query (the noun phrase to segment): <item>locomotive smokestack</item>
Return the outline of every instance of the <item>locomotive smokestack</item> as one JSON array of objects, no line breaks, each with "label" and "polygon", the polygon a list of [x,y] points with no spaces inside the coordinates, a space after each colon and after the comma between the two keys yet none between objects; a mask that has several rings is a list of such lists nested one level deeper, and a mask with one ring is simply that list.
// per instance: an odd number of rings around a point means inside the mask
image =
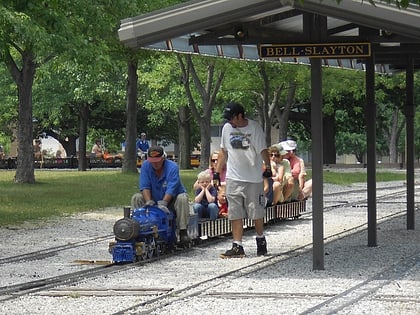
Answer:
[{"label": "locomotive smokestack", "polygon": [[129,207],[125,207],[123,208],[124,214],[124,218],[129,218],[130,216],[131,208]]}]

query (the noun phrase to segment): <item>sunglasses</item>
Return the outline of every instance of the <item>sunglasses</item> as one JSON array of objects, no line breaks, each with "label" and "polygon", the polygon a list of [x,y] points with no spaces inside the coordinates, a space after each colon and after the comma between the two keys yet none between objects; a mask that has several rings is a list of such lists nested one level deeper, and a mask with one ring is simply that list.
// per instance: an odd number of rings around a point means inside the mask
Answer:
[{"label": "sunglasses", "polygon": [[214,162],[212,163],[219,161],[216,159],[212,159],[211,162]]},{"label": "sunglasses", "polygon": [[273,154],[275,153],[271,154],[272,157],[280,157],[280,154]]}]

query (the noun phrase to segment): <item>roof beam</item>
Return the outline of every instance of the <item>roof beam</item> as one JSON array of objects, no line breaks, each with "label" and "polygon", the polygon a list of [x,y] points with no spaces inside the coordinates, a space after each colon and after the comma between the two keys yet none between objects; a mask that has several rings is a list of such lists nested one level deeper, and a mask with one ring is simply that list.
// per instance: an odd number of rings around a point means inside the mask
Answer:
[{"label": "roof beam", "polygon": [[380,29],[386,26],[388,31],[420,40],[420,29],[418,25],[420,9],[416,8],[400,9],[378,3],[374,6],[365,1],[349,0],[338,2],[332,1],[306,0],[304,1],[295,1],[293,6],[301,10],[313,13],[337,18],[359,24],[367,27]]},{"label": "roof beam", "polygon": [[282,7],[281,1],[275,0],[243,0],[239,1],[223,0],[202,0],[198,1],[192,1],[147,14],[122,20],[121,26],[118,32],[118,36],[123,43],[130,47],[143,47],[164,40],[195,32],[201,29],[212,28],[232,21],[278,9]]}]

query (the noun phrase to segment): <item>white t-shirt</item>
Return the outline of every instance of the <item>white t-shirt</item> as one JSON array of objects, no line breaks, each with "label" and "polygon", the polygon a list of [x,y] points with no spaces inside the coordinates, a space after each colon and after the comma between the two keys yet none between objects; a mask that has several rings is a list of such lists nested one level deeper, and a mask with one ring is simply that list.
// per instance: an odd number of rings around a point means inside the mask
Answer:
[{"label": "white t-shirt", "polygon": [[240,181],[258,183],[262,182],[263,160],[260,152],[267,148],[265,141],[265,135],[261,126],[255,121],[248,119],[248,125],[244,127],[239,127],[233,128],[231,124],[226,123],[222,129],[221,146],[227,153],[227,167],[226,178]]}]

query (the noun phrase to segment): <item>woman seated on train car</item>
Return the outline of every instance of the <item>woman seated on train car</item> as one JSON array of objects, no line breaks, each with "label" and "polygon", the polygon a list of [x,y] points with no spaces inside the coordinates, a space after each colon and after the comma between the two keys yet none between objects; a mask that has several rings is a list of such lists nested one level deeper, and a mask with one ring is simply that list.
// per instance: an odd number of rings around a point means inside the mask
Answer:
[{"label": "woman seated on train car", "polygon": [[[209,162],[209,167],[207,170],[211,178],[211,181],[213,181],[213,174],[215,171],[218,159],[219,151],[215,151],[210,155]],[[215,186],[224,185],[226,181],[226,167],[224,167],[223,171],[219,174],[220,178],[220,182],[218,183],[213,183]],[[197,189],[201,186],[198,184],[198,180],[194,183],[193,188],[195,190]]]},{"label": "woman seated on train car", "polygon": [[212,185],[210,173],[206,170],[199,173],[197,177],[197,181],[199,186],[195,191],[195,197],[193,207],[194,213],[198,214],[198,218],[210,218],[210,220],[216,220],[218,216],[219,210],[217,203],[217,189]]},{"label": "woman seated on train car", "polygon": [[[287,183],[293,185],[293,179],[291,175],[291,169],[288,160],[282,158],[287,152],[283,150],[282,145],[276,144],[269,147],[268,151],[269,151],[272,173],[273,174],[272,179],[273,191],[272,204],[274,205],[282,203],[286,200],[285,193],[287,193],[285,188]],[[269,181],[266,179],[264,179],[264,191],[267,196],[269,189]]]},{"label": "woman seated on train car", "polygon": [[287,187],[289,185],[294,186],[294,180],[291,171],[291,167],[289,161],[283,157],[287,154],[287,153],[280,144],[275,144],[271,147],[275,149],[273,154],[269,155],[275,164],[275,172],[273,178],[273,204],[277,204],[285,202],[286,200],[290,198],[290,195],[287,195],[288,192]]},{"label": "woman seated on train car", "polygon": [[289,160],[294,181],[294,187],[289,186],[288,191],[290,191],[290,196],[289,200],[302,200],[307,198],[311,195],[312,191],[312,180],[306,180],[306,172],[304,163],[303,159],[296,155],[297,144],[296,141],[290,139],[285,141],[280,142],[280,143],[286,152],[285,158]]}]

